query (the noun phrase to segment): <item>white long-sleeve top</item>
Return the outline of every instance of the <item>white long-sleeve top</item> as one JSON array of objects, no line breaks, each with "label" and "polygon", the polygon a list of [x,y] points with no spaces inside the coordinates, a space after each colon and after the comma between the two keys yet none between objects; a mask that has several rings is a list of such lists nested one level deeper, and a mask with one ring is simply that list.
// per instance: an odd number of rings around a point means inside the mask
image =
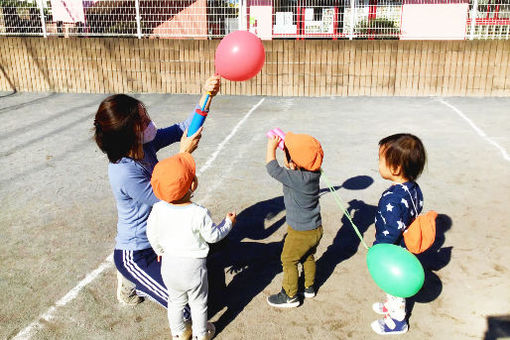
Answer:
[{"label": "white long-sleeve top", "polygon": [[232,228],[232,224],[231,220],[227,218],[217,225],[213,222],[210,213],[206,208],[194,203],[187,205],[173,205],[161,200],[154,205],[147,221],[147,236],[151,245],[155,252],[159,255],[182,257],[201,258],[206,258],[209,250],[208,243],[214,243],[220,241],[229,233]]}]

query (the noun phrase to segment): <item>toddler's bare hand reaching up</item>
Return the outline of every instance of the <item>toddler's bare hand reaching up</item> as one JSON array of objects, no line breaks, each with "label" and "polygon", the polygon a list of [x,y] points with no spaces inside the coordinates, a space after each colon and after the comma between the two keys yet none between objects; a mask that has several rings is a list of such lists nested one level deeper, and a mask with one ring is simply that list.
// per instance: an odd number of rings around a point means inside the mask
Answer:
[{"label": "toddler's bare hand reaching up", "polygon": [[231,212],[228,212],[226,216],[226,218],[230,219],[233,225],[236,223],[236,218],[237,216],[235,211]]}]

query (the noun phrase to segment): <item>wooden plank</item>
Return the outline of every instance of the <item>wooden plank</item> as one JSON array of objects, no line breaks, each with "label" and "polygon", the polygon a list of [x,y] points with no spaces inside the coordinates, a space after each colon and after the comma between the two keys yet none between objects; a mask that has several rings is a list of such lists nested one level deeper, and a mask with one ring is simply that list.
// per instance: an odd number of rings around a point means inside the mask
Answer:
[{"label": "wooden plank", "polygon": [[435,79],[433,78],[437,75],[433,72],[437,72],[437,70],[434,70],[434,61],[435,55],[434,51],[435,47],[435,42],[433,41],[428,41],[427,44],[427,65],[426,69],[427,79],[425,87],[426,89],[427,96],[434,95],[435,93],[434,83]]},{"label": "wooden plank", "polygon": [[21,40],[20,39],[20,43],[18,52],[18,56],[17,60],[20,65],[21,71],[20,78],[23,84],[25,91],[30,91],[31,85],[30,80],[28,74],[28,70],[30,67],[28,60],[29,49],[27,44],[30,38],[26,38]]},{"label": "wooden plank", "polygon": [[348,41],[341,40],[339,43],[339,66],[340,74],[339,85],[338,92],[339,90],[339,95],[344,96],[348,96],[349,86],[349,79],[350,57],[350,45]]},{"label": "wooden plank", "polygon": [[362,96],[366,95],[367,81],[367,49],[368,41],[365,40],[360,42],[358,46],[358,50],[360,53],[360,57],[356,59],[360,60],[359,67],[359,72],[357,72],[358,82],[358,95]]},{"label": "wooden plank", "polygon": [[380,78],[379,85],[380,87],[377,92],[379,96],[388,96],[389,90],[390,65],[391,63],[390,57],[391,49],[391,41],[381,41],[380,46],[381,55],[379,58],[379,64],[377,67],[379,80]]},{"label": "wooden plank", "polygon": [[320,63],[319,67],[320,73],[320,96],[324,96],[331,95],[331,91],[328,88],[328,84],[331,84],[331,72],[327,64],[331,61],[331,41],[327,40],[320,40],[320,45],[317,47],[320,48]]},{"label": "wooden plank", "polygon": [[364,61],[365,59],[364,86],[364,96],[371,96],[377,86],[377,71],[374,63],[376,63],[375,50],[376,44],[377,44],[375,40],[367,40],[365,45],[364,43],[364,48],[363,52],[365,56]]},{"label": "wooden plank", "polygon": [[393,95],[396,96],[400,96],[402,93],[402,76],[403,56],[404,50],[403,41],[397,41],[395,46],[396,50],[396,56],[394,60],[395,63],[394,68],[395,79],[394,82],[394,88]]},{"label": "wooden plank", "polygon": [[459,44],[459,57],[457,63],[457,71],[458,69],[457,80],[458,86],[456,90],[457,95],[465,95],[466,91],[467,76],[468,62],[467,46],[466,41],[460,41]]},{"label": "wooden plank", "polygon": [[331,42],[331,56],[328,61],[328,72],[330,75],[330,84],[328,85],[329,89],[329,95],[336,96],[340,95],[339,88],[340,83],[341,79],[341,75],[340,71],[341,69],[341,65],[339,65],[339,61],[340,57],[339,49],[341,42],[337,40]]},{"label": "wooden plank", "polygon": [[283,96],[283,89],[286,84],[285,83],[285,76],[284,71],[285,73],[284,66],[285,62],[284,53],[284,41],[282,41],[282,43],[276,45],[277,63],[277,77],[278,81],[277,82],[278,86],[277,87],[277,92],[274,94],[278,96]]},{"label": "wooden plank", "polygon": [[425,73],[426,65],[426,56],[427,54],[425,41],[419,41],[416,47],[416,51],[417,55],[416,60],[417,63],[416,70],[414,77],[416,78],[416,89],[417,95],[424,95],[425,93],[426,71]]},{"label": "wooden plank", "polygon": [[466,41],[467,49],[467,58],[466,73],[467,75],[465,93],[466,95],[470,95],[473,93],[474,79],[474,74],[476,62],[476,42],[472,41]]},{"label": "wooden plank", "polygon": [[407,96],[409,95],[409,91],[410,83],[409,85],[408,80],[410,77],[409,72],[411,59],[410,52],[411,41],[403,41],[402,57],[401,68],[401,94],[399,94],[403,96]]},{"label": "wooden plank", "polygon": [[499,84],[499,91],[494,95],[501,96],[510,96],[510,87],[506,85],[508,81],[510,85],[510,65],[509,67],[510,59],[510,41],[501,41],[500,47],[501,53],[500,67],[501,67],[500,71]]},{"label": "wooden plank", "polygon": [[407,89],[406,96],[415,96],[417,92],[417,74],[419,71],[419,62],[417,62],[418,57],[417,53],[418,45],[419,41],[412,41],[409,45],[409,55],[408,72],[407,85]]},{"label": "wooden plank", "polygon": [[495,75],[496,54],[497,52],[497,41],[487,41],[486,48],[488,51],[487,65],[486,80],[486,84],[484,88],[484,96],[488,96],[492,95],[493,91],[493,83]]},{"label": "wooden plank", "polygon": [[[484,41],[476,41],[476,52],[477,50],[476,59],[475,75],[474,84],[474,88],[473,95],[479,96],[483,95],[483,89],[485,77],[484,72],[486,70],[486,61],[484,53]],[[485,65],[485,70],[484,69],[484,63]]]},{"label": "wooden plank", "polygon": [[451,62],[449,70],[450,77],[449,78],[449,96],[453,96],[457,95],[456,91],[457,87],[457,64],[459,56],[458,43],[458,41],[452,41],[451,44],[451,49],[452,53]]},{"label": "wooden plank", "polygon": [[301,41],[296,41],[297,49],[299,57],[298,58],[298,71],[299,69],[298,76],[298,95],[300,96],[304,96],[305,94],[306,80],[306,41],[304,40],[299,40]]},{"label": "wooden plank", "polygon": [[508,40],[504,42],[503,55],[505,56],[502,62],[506,65],[505,80],[504,91],[504,95],[506,96],[510,96],[510,66],[508,65],[510,62],[509,57],[510,59],[510,40],[509,42]]},{"label": "wooden plank", "polygon": [[304,70],[303,95],[306,96],[310,96],[311,76],[310,78],[311,70],[311,62],[310,64],[311,56],[311,50],[312,46],[310,41],[306,40],[305,40],[303,41],[302,41],[304,45]]},{"label": "wooden plank", "polygon": [[24,55],[24,60],[26,76],[26,80],[28,88],[33,92],[34,84],[33,73],[34,69],[33,65],[36,65],[36,62],[39,55],[37,52],[40,45],[37,41],[31,38],[27,38],[29,39],[24,39],[25,46],[29,52]]},{"label": "wooden plank", "polygon": [[311,57],[312,69],[312,79],[313,85],[312,83],[311,90],[312,96],[321,96],[321,81],[322,83],[321,66],[322,61],[321,55],[323,51],[321,51],[321,40],[312,40],[313,46],[313,53]]},{"label": "wooden plank", "polygon": [[428,57],[430,64],[428,71],[429,80],[428,81],[428,95],[438,95],[437,89],[438,85],[439,59],[440,58],[439,51],[439,41],[429,41],[429,53]]},{"label": "wooden plank", "polygon": [[442,65],[440,75],[441,73],[441,89],[439,95],[443,96],[447,95],[448,89],[448,75],[450,64],[451,54],[449,49],[450,49],[450,41],[446,41],[441,44],[441,52],[440,52],[443,56],[442,61]]},{"label": "wooden plank", "polygon": [[348,81],[347,96],[353,96],[354,94],[354,76],[356,67],[355,63],[356,57],[356,52],[354,44],[355,42],[351,41],[347,41],[346,45],[348,49],[348,54],[347,67]]},{"label": "wooden plank", "polygon": [[377,45],[375,47],[377,50],[375,57],[376,63],[373,63],[373,67],[377,70],[377,80],[375,92],[375,96],[381,96],[386,95],[387,91],[387,81],[389,69],[388,58],[388,51],[387,49],[389,45],[387,41],[377,41]]},{"label": "wooden plank", "polygon": [[396,73],[398,54],[398,41],[389,41],[388,46],[389,50],[387,51],[388,61],[388,76],[387,81],[388,83],[386,87],[387,91],[385,95],[390,96],[394,96],[395,94]]},{"label": "wooden plank", "polygon": [[388,87],[389,69],[390,68],[389,61],[389,57],[390,41],[378,41],[378,50],[379,52],[377,58],[378,61],[376,66],[377,70],[377,78],[378,78],[376,94],[378,96],[387,96],[388,91]]},{"label": "wooden plank", "polygon": [[496,44],[495,49],[496,49],[494,63],[495,63],[494,68],[494,74],[492,78],[492,87],[491,96],[500,96],[502,93],[502,84],[501,80],[503,79],[503,88],[504,86],[504,80],[506,65],[502,65],[503,55],[502,56],[503,48],[503,40],[499,40],[494,43]]}]

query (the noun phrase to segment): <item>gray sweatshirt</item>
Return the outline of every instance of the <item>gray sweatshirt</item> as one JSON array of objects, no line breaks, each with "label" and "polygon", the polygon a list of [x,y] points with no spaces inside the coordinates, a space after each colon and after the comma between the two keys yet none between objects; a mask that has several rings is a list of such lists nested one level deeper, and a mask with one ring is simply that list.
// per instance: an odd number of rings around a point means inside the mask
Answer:
[{"label": "gray sweatshirt", "polygon": [[273,160],[265,165],[270,176],[274,178],[283,184],[284,202],[286,209],[286,218],[287,222],[294,230],[303,231],[316,229],[322,224],[320,212],[319,197],[319,189],[320,171],[314,172],[303,170],[290,170],[279,166],[277,160]]}]

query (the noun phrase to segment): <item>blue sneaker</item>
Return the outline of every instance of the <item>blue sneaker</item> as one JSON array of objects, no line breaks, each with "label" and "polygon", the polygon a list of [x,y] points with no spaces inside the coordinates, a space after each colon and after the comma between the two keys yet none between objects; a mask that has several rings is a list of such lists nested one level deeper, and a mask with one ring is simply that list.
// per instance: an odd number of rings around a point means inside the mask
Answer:
[{"label": "blue sneaker", "polygon": [[382,319],[380,319],[373,322],[371,324],[372,329],[378,334],[382,335],[399,334],[405,334],[408,330],[408,325],[406,320],[399,321],[395,319],[392,319],[388,314]]}]

